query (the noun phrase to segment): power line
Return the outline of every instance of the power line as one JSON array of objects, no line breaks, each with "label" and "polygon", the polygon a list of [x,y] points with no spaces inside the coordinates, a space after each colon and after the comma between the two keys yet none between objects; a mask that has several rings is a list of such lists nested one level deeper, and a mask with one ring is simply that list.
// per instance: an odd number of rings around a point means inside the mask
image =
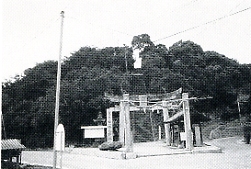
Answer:
[{"label": "power line", "polygon": [[29,40],[31,41],[29,41],[23,45],[23,48],[34,40],[38,38],[40,36],[46,31],[49,30],[50,27],[60,19],[60,17],[56,18],[58,19],[51,19],[46,25],[42,31],[36,33],[34,37]]},{"label": "power line", "polygon": [[[43,31],[37,31],[35,34],[35,36],[31,37],[30,40],[29,40],[23,44],[22,48],[24,48],[28,45],[33,41],[37,39],[37,38],[43,34],[44,34],[45,31],[49,30],[49,28],[58,21],[59,21],[60,17],[56,17],[58,18],[53,18],[49,20],[42,30]],[[68,8],[71,2],[70,2],[63,8],[64,10]]]},{"label": "power line", "polygon": [[[178,8],[176,9],[171,10],[170,14],[171,13],[172,13],[176,11],[177,9],[181,10],[179,9],[190,5],[191,4],[195,3],[195,2],[199,0],[193,0],[189,2],[181,5],[175,8]],[[167,13],[164,13],[166,11],[162,12],[162,14],[161,14],[153,19],[140,24],[139,27],[143,27],[141,26],[148,24],[150,21],[155,20],[159,18],[165,14]]]},{"label": "power line", "polygon": [[199,27],[212,23],[226,18],[240,13],[248,10],[251,9],[251,7],[246,8],[244,9],[231,14],[223,16],[207,22],[200,25],[199,25],[192,27],[189,28],[178,32],[170,35],[163,38],[158,39],[152,42],[155,42],[163,40],[174,36],[188,31],[199,28]]},{"label": "power line", "polygon": [[[93,22],[87,22],[87,24],[92,25],[90,26],[96,27],[100,29],[105,29],[110,31],[119,33],[125,35],[132,37],[135,36],[128,33],[118,30],[112,28],[106,27],[102,25],[96,24],[91,23]],[[70,16],[66,17],[70,19],[75,19],[79,21],[81,21],[81,19],[74,17]]]},{"label": "power line", "polygon": [[[117,32],[117,33],[132,37],[136,35],[134,35],[130,34],[126,32],[114,29],[115,28],[105,27],[103,26],[98,24],[94,24],[91,22],[86,22],[90,25],[96,27],[100,29],[105,29],[113,32]],[[182,4],[179,8],[181,7],[185,7],[190,5],[191,4],[196,2],[197,1],[199,0],[191,0],[191,1],[185,4]],[[79,18],[68,16],[69,17],[67,18],[74,19],[81,21]],[[149,23],[149,21],[146,22],[139,25],[139,27],[140,27],[144,25]],[[158,18],[160,17],[164,14],[162,14],[158,16],[156,17]],[[174,12],[176,10],[173,10],[170,12]]]},{"label": "power line", "polygon": [[234,8],[229,11],[229,13],[233,12],[234,10],[235,9],[240,6],[241,3],[243,3],[243,2],[244,1],[246,0],[243,0],[241,0],[243,1],[238,4],[234,7]]}]

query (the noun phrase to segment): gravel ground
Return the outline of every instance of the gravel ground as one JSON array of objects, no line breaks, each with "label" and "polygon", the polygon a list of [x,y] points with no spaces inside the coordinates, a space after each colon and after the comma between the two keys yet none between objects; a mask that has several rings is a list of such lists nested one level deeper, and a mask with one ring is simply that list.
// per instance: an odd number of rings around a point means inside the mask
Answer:
[{"label": "gravel ground", "polygon": [[[218,147],[222,148],[222,153],[188,154],[165,155],[159,156],[140,157],[140,158],[126,160],[116,159],[110,159],[96,156],[92,155],[78,153],[78,151],[66,151],[63,155],[63,168],[66,169],[149,169],[162,169],[166,168],[179,169],[179,168],[198,169],[251,169],[251,144],[244,144],[241,137],[231,137],[231,138],[217,139],[207,142]],[[24,151],[22,155],[22,162],[33,164],[40,164],[50,166],[52,165],[52,159],[53,155],[52,151]]]}]

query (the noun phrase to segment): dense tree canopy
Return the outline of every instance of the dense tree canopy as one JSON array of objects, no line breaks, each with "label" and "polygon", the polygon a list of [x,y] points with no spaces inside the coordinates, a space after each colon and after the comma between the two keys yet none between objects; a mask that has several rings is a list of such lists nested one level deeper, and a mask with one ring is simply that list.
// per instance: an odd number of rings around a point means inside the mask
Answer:
[{"label": "dense tree canopy", "polygon": [[[66,131],[66,136],[67,142],[77,142],[81,139],[80,125],[94,125],[93,119],[97,117],[97,113],[101,110],[105,116],[105,109],[113,104],[103,98],[105,92],[120,95],[124,92],[132,94],[160,93],[169,92],[182,87],[184,92],[189,92],[190,96],[211,96],[215,99],[203,102],[198,102],[193,104],[193,110],[197,112],[204,113],[217,112],[219,117],[222,113],[226,112],[226,108],[231,109],[232,112],[237,112],[235,104],[236,98],[238,93],[250,94],[251,64],[240,64],[236,61],[214,51],[203,51],[201,46],[191,41],[179,41],[168,48],[162,44],[155,45],[147,34],[144,34],[133,37],[132,47],[108,47],[101,49],[89,47],[83,47],[64,60],[62,64],[61,94],[60,101],[60,122],[64,124]],[[53,61],[46,61],[26,70],[23,77],[14,79],[15,81],[3,83],[2,102],[2,109],[5,125],[6,134],[8,138],[19,138],[29,147],[37,147],[52,146],[54,119],[55,95],[57,66],[57,62]],[[132,55],[135,48],[141,49],[140,56],[142,59],[142,68],[135,70],[133,66],[134,61]],[[134,72],[141,73],[141,77],[133,75]],[[128,71],[126,73],[126,61]]]}]

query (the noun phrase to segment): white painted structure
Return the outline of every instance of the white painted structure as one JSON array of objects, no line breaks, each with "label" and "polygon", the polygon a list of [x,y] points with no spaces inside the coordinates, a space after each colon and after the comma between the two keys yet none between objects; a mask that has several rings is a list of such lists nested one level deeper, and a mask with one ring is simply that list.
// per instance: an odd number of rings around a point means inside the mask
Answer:
[{"label": "white painted structure", "polygon": [[56,151],[64,151],[65,147],[65,133],[64,126],[61,124],[59,124],[56,131]]},{"label": "white painted structure", "polygon": [[104,126],[81,126],[81,130],[82,129],[84,134],[84,138],[104,138],[105,136],[105,129],[108,127]]}]

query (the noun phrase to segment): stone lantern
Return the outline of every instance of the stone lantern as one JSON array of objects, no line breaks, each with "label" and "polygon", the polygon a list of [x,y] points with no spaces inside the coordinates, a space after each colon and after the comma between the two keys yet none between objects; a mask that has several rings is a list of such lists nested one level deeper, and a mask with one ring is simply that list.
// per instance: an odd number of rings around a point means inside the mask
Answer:
[{"label": "stone lantern", "polygon": [[102,116],[102,112],[99,112],[97,118],[92,120],[99,126],[103,126],[103,124],[105,121],[105,120]]}]

